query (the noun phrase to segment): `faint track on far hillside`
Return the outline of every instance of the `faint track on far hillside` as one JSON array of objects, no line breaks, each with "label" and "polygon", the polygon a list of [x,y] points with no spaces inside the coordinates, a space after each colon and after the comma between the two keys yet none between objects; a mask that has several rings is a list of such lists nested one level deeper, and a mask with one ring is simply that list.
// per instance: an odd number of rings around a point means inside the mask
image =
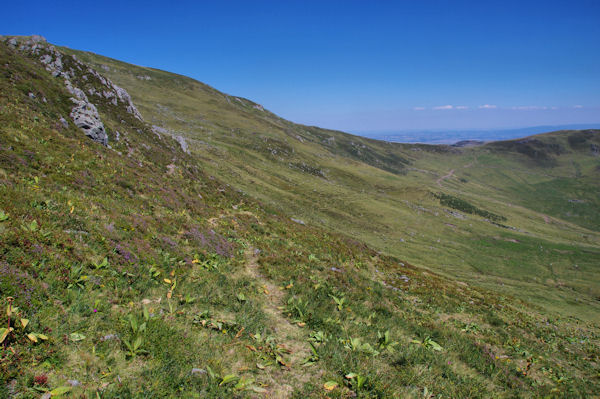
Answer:
[{"label": "faint track on far hillside", "polygon": [[449,178],[453,176],[455,171],[453,168],[449,173],[443,176],[436,180],[436,184],[437,183],[439,187],[443,187],[442,186],[441,182],[444,180]]}]

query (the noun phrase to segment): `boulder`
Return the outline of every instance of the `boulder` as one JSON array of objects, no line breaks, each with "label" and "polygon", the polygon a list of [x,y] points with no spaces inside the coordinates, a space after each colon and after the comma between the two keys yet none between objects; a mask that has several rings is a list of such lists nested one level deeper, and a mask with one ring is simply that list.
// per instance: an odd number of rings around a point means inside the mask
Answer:
[{"label": "boulder", "polygon": [[73,98],[71,99],[76,105],[72,110],[70,115],[76,125],[83,130],[85,134],[93,140],[102,144],[108,147],[108,137],[103,124],[100,118],[96,107],[92,104],[83,100],[78,100]]}]

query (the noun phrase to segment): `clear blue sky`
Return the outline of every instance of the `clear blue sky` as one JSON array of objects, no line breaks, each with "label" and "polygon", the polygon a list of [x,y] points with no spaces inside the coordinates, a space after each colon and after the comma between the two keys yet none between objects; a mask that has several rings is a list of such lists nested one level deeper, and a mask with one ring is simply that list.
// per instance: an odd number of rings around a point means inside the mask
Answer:
[{"label": "clear blue sky", "polygon": [[600,1],[484,1],[245,1],[175,1],[169,5],[164,1],[13,1],[4,3],[0,34],[41,34],[53,43],[94,52],[136,64],[164,69],[193,77],[227,93],[252,99],[279,115],[297,122],[351,131],[369,131],[426,128],[495,128],[551,124],[600,122]]}]

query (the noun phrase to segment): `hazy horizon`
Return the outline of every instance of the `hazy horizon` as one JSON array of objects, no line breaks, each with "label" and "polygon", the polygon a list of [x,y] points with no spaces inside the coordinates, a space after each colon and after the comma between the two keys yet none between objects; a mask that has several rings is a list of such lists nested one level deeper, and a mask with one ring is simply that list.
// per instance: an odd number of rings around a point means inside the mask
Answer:
[{"label": "hazy horizon", "polygon": [[404,143],[445,144],[453,144],[460,141],[470,140],[483,141],[488,142],[515,139],[538,134],[562,130],[571,130],[600,129],[600,123],[591,123],[589,124],[547,125],[535,126],[529,126],[516,128],[496,129],[423,129],[371,131],[350,131],[348,132],[356,135],[384,141]]}]

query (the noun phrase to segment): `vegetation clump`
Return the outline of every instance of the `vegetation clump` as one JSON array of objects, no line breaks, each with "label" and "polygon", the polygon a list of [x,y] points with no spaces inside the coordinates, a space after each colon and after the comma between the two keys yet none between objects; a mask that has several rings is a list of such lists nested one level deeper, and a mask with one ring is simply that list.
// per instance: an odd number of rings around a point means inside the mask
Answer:
[{"label": "vegetation clump", "polygon": [[439,193],[434,195],[439,199],[441,205],[445,206],[470,214],[474,214],[493,221],[498,222],[503,222],[507,220],[506,217],[481,209],[473,205],[465,200],[459,198],[448,194],[443,193]]}]

